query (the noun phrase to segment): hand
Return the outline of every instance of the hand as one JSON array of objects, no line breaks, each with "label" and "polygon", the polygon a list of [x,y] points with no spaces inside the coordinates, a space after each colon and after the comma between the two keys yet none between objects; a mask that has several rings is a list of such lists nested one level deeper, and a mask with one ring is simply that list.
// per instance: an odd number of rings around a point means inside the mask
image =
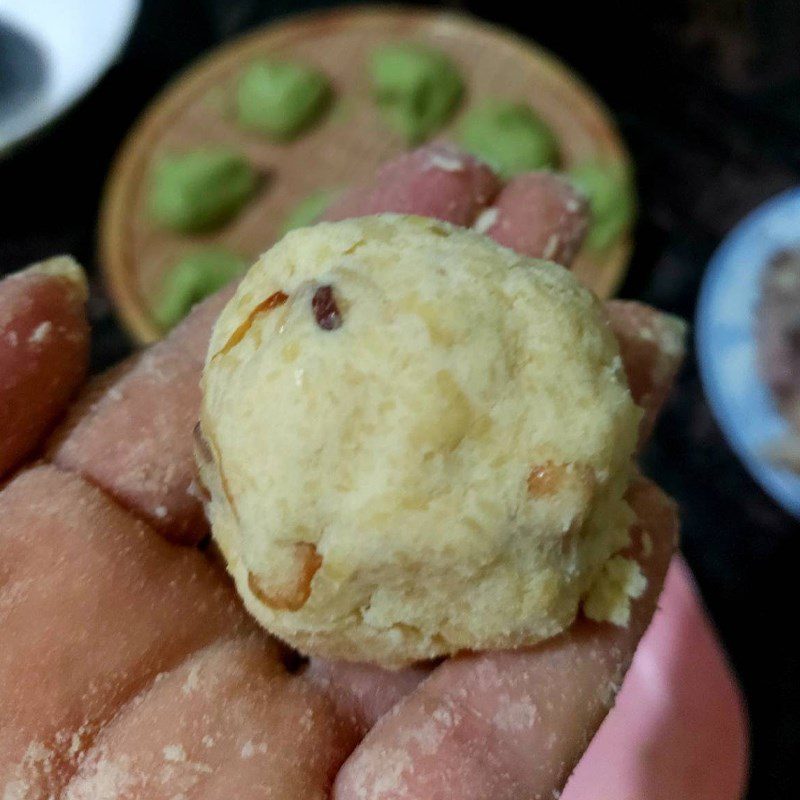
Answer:
[{"label": "hand", "polygon": [[[677,533],[674,507],[657,488],[641,479],[631,487],[630,501],[638,516],[634,549],[649,579],[648,593],[634,604],[632,624],[626,629],[579,620],[566,634],[531,650],[461,656],[432,669],[390,673],[366,666],[318,663],[292,672],[293,658],[246,618],[224,574],[208,552],[165,542],[195,543],[207,535],[193,469],[191,434],[199,401],[197,384],[210,326],[228,296],[225,292],[201,305],[168,339],[90,383],[43,448],[43,462],[16,473],[0,494],[0,784],[4,800],[176,798],[305,799],[394,800],[550,798],[559,791],[612,702],[640,637],[651,618]],[[82,379],[89,336],[81,312],[85,291],[78,271],[52,267],[20,273],[0,285],[0,472],[18,464],[39,446]],[[470,161],[461,172],[432,167],[424,151],[383,170],[376,185],[344,198],[361,212],[388,209],[432,213],[462,224],[473,220],[492,194],[491,177]],[[488,232],[533,255],[552,248],[565,261],[581,239],[585,210],[565,186],[550,175],[522,177],[500,193]],[[635,397],[647,410],[646,435],[678,366],[675,322],[642,305],[614,302],[607,304]],[[679,566],[658,625],[674,636],[687,604],[693,616],[689,629],[721,708],[716,725],[740,727],[736,693],[695,601],[686,599],[687,578]],[[632,771],[607,781],[607,796],[727,798],[735,794],[691,794],[699,784],[677,794],[672,773],[647,795],[617,793]],[[636,696],[609,735],[623,752],[637,752],[630,729],[642,730]],[[734,763],[742,757],[741,727],[722,757]],[[683,759],[697,742],[673,740],[665,749]],[[645,656],[665,662],[659,639]],[[646,558],[640,548],[642,530],[654,545]],[[696,774],[715,774],[702,762]]]}]

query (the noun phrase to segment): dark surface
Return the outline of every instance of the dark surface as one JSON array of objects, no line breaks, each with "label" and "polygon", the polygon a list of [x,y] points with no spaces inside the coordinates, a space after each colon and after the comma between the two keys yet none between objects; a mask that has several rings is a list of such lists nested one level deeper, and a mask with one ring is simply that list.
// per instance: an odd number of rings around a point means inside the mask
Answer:
[{"label": "dark surface", "polygon": [[23,33],[6,24],[0,23],[0,74],[2,78],[0,85],[0,125],[10,122],[36,102],[39,93],[45,83],[47,75],[47,63],[44,55],[33,41]]},{"label": "dark surface", "polygon": [[[691,320],[704,265],[719,240],[742,215],[776,191],[799,182],[800,151],[800,5],[792,0],[746,3],[735,0],[688,3],[596,3],[559,3],[556,10],[502,2],[463,4],[468,9],[531,35],[583,72],[615,112],[638,165],[641,212],[634,264],[622,295],[641,298]],[[681,502],[685,550],[747,695],[753,727],[752,799],[781,800],[800,796],[795,770],[800,730],[800,666],[795,642],[799,551],[798,524],[776,507],[756,486],[725,444],[704,400],[694,360],[691,356],[645,460],[649,472]],[[5,209],[0,224],[0,271],[9,271],[57,252],[71,252],[89,266],[95,267],[95,223],[103,182],[112,158],[132,122],[165,81],[205,49],[242,29],[307,5],[293,2],[266,3],[255,0],[147,0],[125,57],[73,112],[0,165],[0,194]],[[91,310],[95,332],[94,366],[99,369],[122,357],[130,348],[96,285]]]}]

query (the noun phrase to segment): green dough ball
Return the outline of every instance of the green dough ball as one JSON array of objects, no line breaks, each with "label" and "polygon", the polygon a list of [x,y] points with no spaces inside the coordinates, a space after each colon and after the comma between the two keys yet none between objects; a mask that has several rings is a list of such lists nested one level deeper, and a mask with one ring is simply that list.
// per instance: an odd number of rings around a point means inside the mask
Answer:
[{"label": "green dough ball", "polygon": [[555,167],[559,161],[558,144],[553,132],[529,106],[507,102],[496,102],[473,109],[464,119],[460,133],[460,142],[466,150],[481,158],[506,179],[521,173],[534,170]]},{"label": "green dough ball", "polygon": [[337,193],[325,190],[321,190],[313,193],[298,203],[288,214],[281,229],[280,235],[282,236],[294,229],[309,226],[315,224],[329,207]]},{"label": "green dough ball", "polygon": [[592,217],[591,225],[587,238],[587,245],[597,251],[606,249],[616,241],[632,224],[635,214],[635,191],[632,178],[629,172],[624,166],[617,164],[609,165],[596,162],[587,162],[570,169],[568,176],[574,186],[584,193],[589,199]]},{"label": "green dough ball", "polygon": [[180,155],[165,156],[156,164],[152,176],[149,201],[150,213],[154,220],[164,227],[186,233],[206,230],[220,225],[235,215],[251,196],[259,183],[257,173],[242,156],[226,148],[203,148]]},{"label": "green dough ball", "polygon": [[417,44],[406,43],[386,46],[373,53],[371,61],[371,77],[374,95],[380,111],[387,124],[413,145],[428,137],[445,123],[456,108],[464,90],[463,82],[456,68],[447,56],[436,50]]},{"label": "green dough ball", "polygon": [[249,263],[237,255],[221,248],[210,248],[190,253],[184,257],[166,274],[159,300],[154,310],[154,316],[159,324],[167,330],[182,320],[194,305],[215,292],[246,271]]},{"label": "green dough ball", "polygon": [[330,94],[330,86],[326,77],[315,69],[302,64],[278,61],[259,60],[254,62],[240,74],[236,91],[236,104],[238,121],[243,128],[256,131],[274,139],[285,140],[293,138],[315,121],[325,108]]}]

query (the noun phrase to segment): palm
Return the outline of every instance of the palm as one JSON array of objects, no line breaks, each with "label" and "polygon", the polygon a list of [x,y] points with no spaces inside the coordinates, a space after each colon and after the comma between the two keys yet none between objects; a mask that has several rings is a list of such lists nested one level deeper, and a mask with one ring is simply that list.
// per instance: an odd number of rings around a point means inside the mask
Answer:
[{"label": "palm", "polygon": [[[193,480],[191,432],[199,399],[197,385],[209,329],[225,297],[220,295],[200,307],[167,340],[90,385],[46,444],[44,464],[17,472],[0,494],[0,687],[0,781],[4,800],[51,798],[287,798],[447,798],[507,800],[550,795],[561,788],[609,706],[653,612],[676,535],[675,509],[657,489],[643,480],[632,486],[629,499],[655,546],[643,563],[651,589],[637,603],[629,629],[579,622],[563,636],[531,651],[462,656],[431,669],[386,673],[371,667],[320,663],[290,672],[286,653],[247,620],[221,568],[209,553],[165,542],[195,543],[206,535],[199,494]],[[0,285],[0,422],[0,471],[16,466],[37,447],[79,382],[88,340],[79,285],[72,274],[23,273]],[[608,305],[634,391],[652,422],[680,359],[660,346],[674,333],[671,321],[635,303]],[[533,184],[531,211],[522,237],[504,232],[530,253],[563,233],[566,259],[579,232],[558,213],[564,186],[540,176]],[[398,205],[398,189],[362,195],[360,213]],[[729,713],[718,724],[739,724],[728,675],[720,666]],[[438,176],[461,198],[474,184]],[[704,632],[708,663],[720,664],[716,650]],[[725,757],[741,757],[739,738]]]}]

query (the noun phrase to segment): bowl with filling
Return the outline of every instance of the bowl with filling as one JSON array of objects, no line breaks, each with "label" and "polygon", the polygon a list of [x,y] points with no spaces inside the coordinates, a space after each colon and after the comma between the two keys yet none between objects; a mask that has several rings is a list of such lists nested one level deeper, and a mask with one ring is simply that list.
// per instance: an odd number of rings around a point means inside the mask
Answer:
[{"label": "bowl with filling", "polygon": [[776,463],[800,475],[800,248],[788,248],[777,251],[766,264],[761,282],[761,295],[757,309],[756,326],[756,337],[759,371],[770,390],[778,409],[788,423],[788,430],[769,445],[768,454]]},{"label": "bowl with filling", "polygon": [[796,366],[798,357],[797,331],[800,270],[797,233],[800,216],[800,192],[794,188],[769,199],[739,222],[715,252],[704,275],[696,312],[696,338],[699,368],[708,401],[729,443],[755,479],[774,500],[795,516],[800,516],[800,475],[798,471]]}]

